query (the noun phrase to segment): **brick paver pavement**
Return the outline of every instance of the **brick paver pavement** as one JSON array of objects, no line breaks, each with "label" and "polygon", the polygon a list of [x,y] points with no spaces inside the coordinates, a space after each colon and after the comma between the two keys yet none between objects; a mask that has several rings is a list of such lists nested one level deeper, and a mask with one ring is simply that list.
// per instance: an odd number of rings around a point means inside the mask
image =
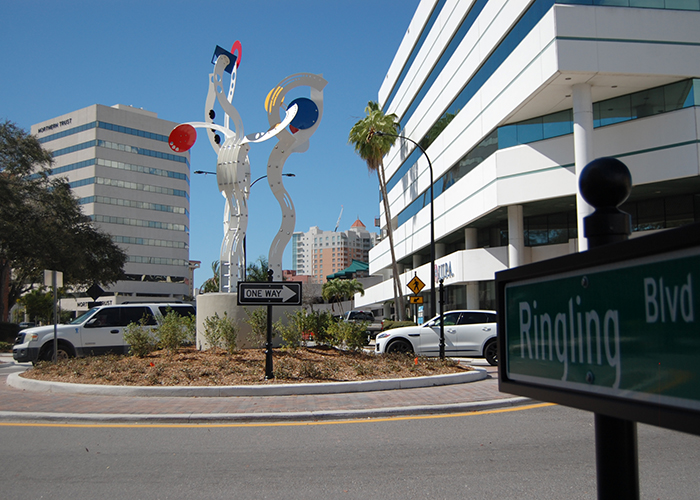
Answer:
[{"label": "brick paver pavement", "polygon": [[14,388],[6,384],[6,374],[0,375],[0,412],[11,412],[14,417],[21,417],[21,413],[34,414],[70,414],[78,416],[97,415],[111,416],[128,415],[132,417],[147,416],[180,416],[182,420],[194,415],[214,418],[218,415],[227,417],[265,415],[274,417],[275,414],[295,414],[312,412],[321,414],[344,413],[381,411],[389,415],[394,409],[397,414],[409,408],[423,407],[423,412],[430,412],[429,407],[435,407],[436,411],[445,411],[444,406],[507,399],[513,396],[498,391],[497,370],[490,367],[488,378],[477,382],[424,388],[353,393],[282,396],[194,397],[141,397],[48,393],[28,391]]}]

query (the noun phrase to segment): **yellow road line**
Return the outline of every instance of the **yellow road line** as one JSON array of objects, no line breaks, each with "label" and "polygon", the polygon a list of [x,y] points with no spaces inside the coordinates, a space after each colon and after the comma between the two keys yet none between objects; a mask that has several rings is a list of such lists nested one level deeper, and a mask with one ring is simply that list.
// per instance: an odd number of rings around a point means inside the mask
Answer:
[{"label": "yellow road line", "polygon": [[222,424],[206,423],[180,424],[145,423],[141,424],[82,424],[60,423],[21,423],[0,422],[0,427],[52,427],[75,428],[225,428],[248,427],[280,427],[303,426],[336,425],[364,423],[371,423],[401,421],[451,418],[504,413],[556,406],[552,403],[539,403],[535,404],[489,410],[457,413],[434,415],[404,416],[400,417],[372,418],[331,421],[297,422],[238,423]]}]

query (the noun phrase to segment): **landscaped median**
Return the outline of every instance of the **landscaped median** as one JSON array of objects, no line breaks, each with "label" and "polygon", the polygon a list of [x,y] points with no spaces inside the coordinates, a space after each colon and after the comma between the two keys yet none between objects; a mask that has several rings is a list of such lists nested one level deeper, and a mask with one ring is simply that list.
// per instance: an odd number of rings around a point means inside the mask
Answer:
[{"label": "landscaped median", "polygon": [[322,394],[389,390],[465,383],[486,378],[487,372],[462,365],[458,361],[400,355],[379,356],[359,351],[349,351],[328,347],[307,347],[291,350],[274,350],[274,380],[264,380],[265,354],[261,349],[248,349],[229,353],[222,350],[199,351],[193,348],[181,348],[178,352],[156,351],[144,357],[122,356],[115,355],[62,360],[57,363],[43,362],[24,373],[8,376],[8,384],[19,389],[60,393],[105,394],[128,396],[259,396],[305,394]]}]

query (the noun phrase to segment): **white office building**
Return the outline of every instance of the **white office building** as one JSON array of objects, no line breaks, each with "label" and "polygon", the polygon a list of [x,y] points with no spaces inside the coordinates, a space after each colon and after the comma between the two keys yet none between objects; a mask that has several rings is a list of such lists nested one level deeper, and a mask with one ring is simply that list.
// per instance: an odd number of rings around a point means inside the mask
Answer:
[{"label": "white office building", "polygon": [[[385,112],[398,115],[403,135],[423,145],[426,156],[409,141],[399,139],[385,159],[395,247],[404,293],[411,294],[406,285],[416,274],[427,286],[421,293],[428,305],[430,284],[430,158],[434,181],[434,220],[437,279],[444,279],[447,308],[495,308],[495,272],[587,249],[581,219],[592,211],[579,195],[577,177],[588,162],[599,157],[617,157],[630,168],[634,186],[630,198],[620,208],[632,215],[633,237],[700,220],[700,6],[699,0],[422,0],[417,9],[379,91],[378,102]],[[393,299],[389,242],[386,238],[370,251],[370,273],[383,275],[386,280],[355,297],[357,306],[380,304]]]},{"label": "white office building", "polygon": [[[190,294],[189,231],[189,153],[175,154],[168,145],[168,135],[176,123],[159,119],[155,113],[123,105],[112,106],[94,105],[33,125],[31,131],[54,156],[53,175],[66,178],[86,214],[120,246],[127,252],[126,279],[104,288],[106,293],[98,299],[104,303],[121,303],[127,301],[154,301],[181,300]],[[63,309],[84,310],[93,299],[84,294],[76,294],[74,298],[63,300]]]}]

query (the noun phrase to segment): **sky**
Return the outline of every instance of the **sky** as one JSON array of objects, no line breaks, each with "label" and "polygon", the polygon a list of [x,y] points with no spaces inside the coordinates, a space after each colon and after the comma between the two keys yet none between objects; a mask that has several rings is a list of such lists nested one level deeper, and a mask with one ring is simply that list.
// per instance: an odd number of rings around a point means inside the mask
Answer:
[{"label": "sky", "polygon": [[[0,120],[8,119],[28,131],[32,124],[95,104],[126,104],[157,113],[159,118],[176,122],[203,121],[212,56],[217,45],[229,50],[236,39],[243,44],[233,104],[241,115],[246,134],[269,129],[263,102],[268,92],[287,76],[302,72],[321,74],[329,82],[324,91],[324,113],[319,128],[311,138],[309,151],[290,155],[283,170],[296,176],[283,179],[296,209],[296,231],[307,231],[313,226],[332,232],[343,209],[338,231],[347,230],[358,218],[374,233],[374,218],[379,216],[378,181],[347,142],[349,130],[363,116],[368,100],[377,100],[378,91],[420,0],[247,0],[193,1],[127,0],[103,1],[3,0],[0,21]],[[190,176],[190,259],[202,261],[202,268],[194,273],[196,288],[211,276],[211,263],[218,259],[223,232],[224,199],[219,192],[214,174]],[[281,221],[281,210],[264,179],[251,189],[247,238],[248,262],[266,256]],[[202,133],[191,151],[191,170],[216,170],[216,155]],[[277,139],[250,146],[251,180],[265,175],[268,156]],[[291,240],[284,252],[283,269],[291,269]]]}]

